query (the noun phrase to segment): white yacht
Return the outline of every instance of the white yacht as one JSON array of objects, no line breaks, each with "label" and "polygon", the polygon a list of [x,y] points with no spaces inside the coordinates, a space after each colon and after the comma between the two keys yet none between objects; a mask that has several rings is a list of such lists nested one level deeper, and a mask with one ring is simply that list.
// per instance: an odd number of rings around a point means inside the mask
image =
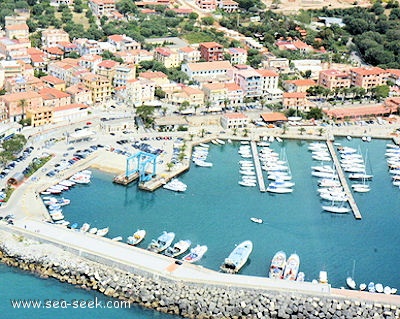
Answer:
[{"label": "white yacht", "polygon": [[171,181],[164,185],[163,186],[165,189],[177,192],[182,192],[186,191],[187,187],[187,185],[177,179],[172,179]]}]

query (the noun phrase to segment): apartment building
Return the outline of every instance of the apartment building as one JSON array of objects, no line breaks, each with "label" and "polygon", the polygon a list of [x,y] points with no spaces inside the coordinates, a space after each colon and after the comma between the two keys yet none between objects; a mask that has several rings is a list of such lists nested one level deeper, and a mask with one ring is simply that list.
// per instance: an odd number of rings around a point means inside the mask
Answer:
[{"label": "apartment building", "polygon": [[322,86],[330,90],[340,89],[345,88],[349,88],[351,84],[351,78],[349,73],[333,69],[327,69],[329,70],[324,70],[320,71],[318,81],[318,85]]},{"label": "apartment building", "polygon": [[110,17],[115,10],[116,12],[115,1],[116,0],[89,0],[88,4],[92,12],[95,16],[100,17],[105,16]]},{"label": "apartment building", "polygon": [[136,78],[136,66],[132,64],[123,64],[115,67],[115,71],[113,79],[113,85],[116,87],[126,86],[127,82],[128,81]]},{"label": "apartment building", "polygon": [[247,62],[247,50],[242,48],[229,48],[228,47],[227,52],[230,56],[230,61],[232,65],[241,64],[246,64]]},{"label": "apartment building", "polygon": [[389,77],[389,72],[378,67],[360,67],[358,68],[354,68],[350,69],[351,85],[361,87],[367,90],[373,88],[377,86],[384,85],[386,84]]},{"label": "apartment building", "polygon": [[7,95],[0,96],[0,100],[3,101],[5,107],[7,111],[9,118],[11,122],[16,122],[22,119],[25,115],[28,110],[37,109],[43,106],[43,100],[39,93],[32,91],[22,92],[10,94],[5,94]]},{"label": "apartment building", "polygon": [[249,122],[249,119],[245,114],[241,113],[224,113],[226,114],[222,115],[220,120],[221,122],[221,126],[225,129],[234,129],[243,128],[247,126]]},{"label": "apartment building", "polygon": [[2,38],[0,38],[0,56],[9,61],[13,60],[17,61],[18,60],[24,61],[26,63],[31,63],[30,57],[28,53],[28,48],[32,47],[29,39],[12,39],[5,37]]},{"label": "apartment building", "polygon": [[79,104],[92,105],[93,103],[91,90],[81,83],[78,83],[67,88],[66,91],[71,97],[71,103],[74,104]]},{"label": "apartment building", "polygon": [[113,60],[104,60],[98,64],[95,73],[97,74],[105,77],[112,83],[116,70],[116,68],[119,64],[120,63]]},{"label": "apartment building", "polygon": [[175,50],[165,47],[157,47],[154,51],[154,60],[159,62],[163,64],[166,68],[171,68],[179,66],[181,62],[180,57],[180,55]]},{"label": "apartment building", "polygon": [[56,77],[51,75],[47,75],[40,78],[44,83],[47,87],[56,89],[60,91],[65,91],[66,87],[65,81],[62,80]]},{"label": "apartment building", "polygon": [[178,48],[177,51],[180,57],[178,58],[184,63],[193,63],[198,62],[201,58],[201,56],[200,51],[191,47],[181,47],[183,48]]},{"label": "apartment building", "polygon": [[86,86],[91,91],[92,95],[92,100],[94,103],[103,102],[111,98],[112,88],[111,82],[106,77],[95,74],[89,73],[83,75],[81,79],[82,84]]},{"label": "apartment building", "polygon": [[27,24],[25,22],[24,24],[20,24],[6,25],[5,28],[5,35],[10,39],[28,39],[29,35],[29,28]]},{"label": "apartment building", "polygon": [[61,91],[54,88],[44,88],[38,91],[38,92],[42,98],[43,102],[43,106],[48,107],[57,107],[67,105],[71,103],[71,95],[66,92]]},{"label": "apartment building", "polygon": [[272,70],[266,69],[256,69],[256,73],[257,72],[260,74],[261,78],[262,94],[264,95],[268,92],[272,90],[278,89],[279,78],[279,74],[276,72]]},{"label": "apartment building", "polygon": [[44,47],[53,47],[57,46],[58,43],[63,42],[68,42],[70,41],[68,33],[63,30],[59,29],[46,29],[48,30],[44,30],[43,29],[41,39],[43,48]]},{"label": "apartment building", "polygon": [[289,92],[305,92],[311,87],[316,85],[316,83],[314,80],[310,79],[300,79],[296,80],[289,80],[283,81],[283,82],[282,86]]},{"label": "apartment building", "polygon": [[252,98],[257,98],[261,97],[263,92],[262,88],[263,82],[260,73],[251,67],[246,65],[235,65],[231,70],[233,81],[241,87],[244,93],[245,97]]},{"label": "apartment building", "polygon": [[31,75],[21,76],[23,75],[17,75],[19,76],[5,78],[5,82],[4,87],[7,93],[14,93],[32,91],[37,91],[45,87],[45,85],[42,79],[37,78]]},{"label": "apartment building", "polygon": [[37,127],[39,126],[53,123],[53,108],[51,107],[39,107],[41,108],[27,110],[26,114],[26,118],[30,119],[32,128],[33,127]]},{"label": "apartment building", "polygon": [[141,44],[130,37],[124,35],[114,34],[116,35],[112,35],[108,36],[107,41],[109,43],[115,47],[117,52],[118,51],[141,50]]},{"label": "apartment building", "polygon": [[139,74],[138,77],[139,79],[143,79],[154,82],[156,86],[161,87],[170,83],[170,82],[167,75],[162,72],[158,71],[147,71]]},{"label": "apartment building", "polygon": [[215,11],[217,6],[216,0],[196,0],[196,4],[201,10],[208,11],[208,12]]},{"label": "apartment building", "polygon": [[82,67],[86,68],[86,69],[91,71],[96,72],[98,66],[102,61],[103,60],[101,56],[96,54],[85,54],[78,59],[78,64]]},{"label": "apartment building", "polygon": [[286,110],[287,109],[291,108],[306,112],[308,111],[310,107],[310,103],[307,99],[307,93],[303,92],[284,92],[283,95],[283,106]]},{"label": "apartment building", "polygon": [[217,61],[221,61],[225,58],[223,58],[224,48],[221,44],[214,42],[203,42],[205,43],[200,43],[199,47],[200,53],[201,58],[205,60],[207,62]]},{"label": "apartment building", "polygon": [[186,63],[182,65],[181,70],[187,74],[190,79],[200,82],[211,82],[209,81],[224,82],[229,80],[232,78],[228,75],[228,71],[232,69],[232,64],[228,61],[215,61],[213,62],[206,62],[190,63]]}]

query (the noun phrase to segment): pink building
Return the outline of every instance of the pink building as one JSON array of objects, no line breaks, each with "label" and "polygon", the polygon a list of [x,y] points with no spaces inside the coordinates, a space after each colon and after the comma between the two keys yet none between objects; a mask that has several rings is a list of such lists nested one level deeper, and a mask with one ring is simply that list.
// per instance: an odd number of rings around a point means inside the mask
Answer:
[{"label": "pink building", "polygon": [[36,92],[32,91],[22,92],[4,95],[0,97],[0,100],[3,101],[9,117],[10,121],[15,122],[21,120],[25,115],[27,110],[37,109],[43,106],[43,100],[40,94]]}]

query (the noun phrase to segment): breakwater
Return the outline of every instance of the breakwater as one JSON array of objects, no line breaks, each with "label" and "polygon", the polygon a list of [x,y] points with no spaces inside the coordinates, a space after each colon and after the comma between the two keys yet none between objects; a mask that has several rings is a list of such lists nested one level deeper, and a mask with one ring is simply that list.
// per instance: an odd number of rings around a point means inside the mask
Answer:
[{"label": "breakwater", "polygon": [[97,290],[107,296],[120,299],[162,312],[175,314],[190,318],[341,318],[398,318],[400,314],[400,309],[394,305],[364,301],[328,295],[310,295],[280,290],[265,290],[238,288],[225,285],[205,285],[172,280],[158,276],[146,276],[127,272],[86,259],[52,245],[21,235],[0,231],[0,260],[7,265],[31,272],[45,278],[51,278],[87,289]]}]

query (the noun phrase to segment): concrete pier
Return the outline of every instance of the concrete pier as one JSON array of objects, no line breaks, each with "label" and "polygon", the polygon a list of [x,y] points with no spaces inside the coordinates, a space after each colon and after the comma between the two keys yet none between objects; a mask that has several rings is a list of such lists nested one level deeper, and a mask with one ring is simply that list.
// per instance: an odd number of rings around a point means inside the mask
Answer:
[{"label": "concrete pier", "polygon": [[334,149],[332,142],[328,140],[326,143],[327,143],[328,149],[330,153],[336,168],[336,170],[343,188],[348,198],[348,202],[352,210],[353,214],[356,219],[362,219],[362,217],[358,207],[355,201],[352,193],[349,186],[348,185],[346,178],[341,166],[338,158]]},{"label": "concrete pier", "polygon": [[256,142],[254,141],[250,141],[253,157],[253,161],[254,161],[257,178],[258,183],[260,192],[265,192],[266,190],[263,176],[262,172],[259,158],[257,149]]}]

